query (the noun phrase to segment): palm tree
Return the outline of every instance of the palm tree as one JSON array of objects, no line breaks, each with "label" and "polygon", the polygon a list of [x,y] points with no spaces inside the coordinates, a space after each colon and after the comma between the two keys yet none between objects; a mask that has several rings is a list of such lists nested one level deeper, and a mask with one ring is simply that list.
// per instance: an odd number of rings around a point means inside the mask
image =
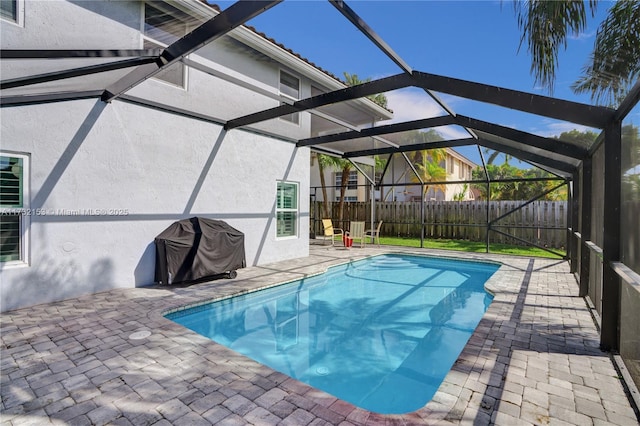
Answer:
[{"label": "palm tree", "polygon": [[598,30],[594,47],[589,63],[583,69],[583,75],[571,86],[575,93],[591,93],[594,101],[602,101],[607,104],[613,104],[622,100],[640,76],[640,1],[621,0],[615,3],[611,8],[607,17]]},{"label": "palm tree", "polygon": [[[427,131],[421,131],[417,130],[405,132],[402,141],[406,143],[425,143],[445,140],[435,129],[430,129]],[[439,165],[446,160],[446,148],[438,148],[434,149],[428,150],[431,161]],[[413,164],[420,162],[422,157],[421,151],[414,151],[410,159]],[[398,184],[402,181],[410,170],[409,166],[405,168],[403,172],[393,183]],[[389,189],[384,197],[384,201],[388,200],[393,191],[393,188]]]},{"label": "palm tree", "polygon": [[[351,74],[347,72],[343,72],[347,86],[354,86],[371,81],[371,77],[362,80],[355,74]],[[367,96],[370,100],[384,108],[388,107],[387,106],[387,97],[383,94],[378,94],[374,95]]]},{"label": "palm tree", "polygon": [[[609,9],[607,17],[598,29],[593,51],[589,62],[583,69],[583,75],[571,86],[575,93],[590,93],[593,101],[613,104],[621,99],[640,76],[640,0],[619,0]],[[537,83],[543,84],[552,94],[557,65],[559,48],[567,45],[567,40],[570,34],[578,34],[586,28],[587,8],[584,1],[566,0],[547,1],[543,0],[528,0],[524,1],[513,1],[519,27],[522,31],[521,46],[525,41],[532,58],[531,70]],[[594,14],[598,1],[591,0],[587,3],[592,15]]]},{"label": "palm tree", "polygon": [[486,164],[494,164],[494,162],[500,154],[504,155],[504,163],[509,163],[509,161],[514,157],[509,154],[504,154],[498,151],[491,150],[485,147],[484,151],[488,156],[486,162]]},{"label": "palm tree", "polygon": [[[443,163],[446,161],[447,155],[446,148],[437,148],[423,151],[418,151],[417,154],[418,160],[424,160],[424,154],[426,153],[431,162],[439,166],[444,169],[447,166]],[[444,166],[440,165],[444,164]]]},{"label": "palm tree", "polygon": [[341,170],[341,180],[340,195],[338,207],[338,220],[340,223],[343,219],[344,213],[344,203],[345,195],[348,184],[350,172],[351,172],[352,164],[350,161],[344,159],[334,158],[335,164],[338,170]]},{"label": "palm tree", "polygon": [[461,192],[454,194],[453,199],[455,201],[464,201],[465,199],[466,194],[469,188],[469,184],[468,183],[464,183],[462,187]]},{"label": "palm tree", "polygon": [[341,184],[338,211],[339,209],[339,213],[338,221],[342,221],[343,215],[344,199],[348,183],[349,175],[351,171],[352,165],[350,161],[340,158],[323,154],[316,154],[318,161],[318,167],[320,175],[324,205],[324,213],[326,218],[331,218],[331,213],[328,208],[329,204],[324,173],[327,168],[330,168],[337,171],[340,171],[342,180]]},{"label": "palm tree", "polygon": [[330,156],[324,154],[314,153],[315,156],[318,162],[318,170],[319,170],[321,186],[323,199],[323,212],[326,219],[331,217],[329,210],[329,206],[325,178],[325,168],[332,166],[333,162]]},{"label": "palm tree", "polygon": [[412,182],[424,182],[422,196],[422,201],[424,201],[429,190],[432,187],[439,189],[444,193],[446,189],[444,184],[440,184],[430,185],[425,183],[432,182],[441,182],[445,181],[447,176],[446,169],[439,165],[443,149],[435,149],[433,150],[423,150],[418,152],[421,158],[415,165],[416,170],[419,176],[412,176]]}]

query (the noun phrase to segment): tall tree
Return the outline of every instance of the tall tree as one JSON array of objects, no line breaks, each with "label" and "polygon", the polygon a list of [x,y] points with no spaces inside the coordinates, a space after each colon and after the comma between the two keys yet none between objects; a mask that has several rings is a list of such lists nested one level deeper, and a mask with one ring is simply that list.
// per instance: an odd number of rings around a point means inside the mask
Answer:
[{"label": "tall tree", "polygon": [[[343,72],[347,86],[353,86],[372,81],[370,77],[363,80],[358,77],[357,74],[351,74],[347,72]],[[374,95],[367,96],[370,100],[384,108],[387,108],[387,97],[383,94],[376,94]]]},{"label": "tall tree", "polygon": [[432,150],[423,150],[418,152],[420,156],[420,161],[415,164],[415,168],[419,176],[412,176],[412,182],[420,182],[420,180],[425,183],[422,187],[422,201],[425,201],[428,193],[431,188],[438,189],[444,193],[446,190],[445,184],[430,184],[430,182],[441,182],[446,181],[447,175],[446,169],[440,166],[439,158],[443,155],[440,149],[436,149]]},{"label": "tall tree", "polygon": [[640,127],[630,124],[622,127],[622,147],[623,151],[622,160],[622,165],[623,203],[638,203],[640,200]]},{"label": "tall tree", "polygon": [[332,217],[328,207],[329,201],[326,189],[326,184],[324,175],[325,170],[330,169],[341,173],[341,179],[342,177],[340,192],[338,211],[338,220],[341,221],[343,217],[344,198],[352,165],[348,160],[324,154],[317,154],[319,166],[322,190],[323,192],[324,206],[325,204],[324,212],[327,218]]},{"label": "tall tree", "polygon": [[340,194],[338,208],[338,220],[341,222],[344,216],[344,206],[346,190],[348,185],[349,180],[349,176],[352,168],[352,164],[349,160],[336,158],[334,156],[335,160],[336,168],[340,171],[341,175],[341,181]]},{"label": "tall tree", "polygon": [[333,162],[330,156],[323,154],[318,153],[314,153],[315,156],[318,162],[318,167],[320,178],[323,200],[322,204],[323,208],[324,218],[332,218],[329,210],[329,202],[327,192],[325,174],[325,169],[332,166]]},{"label": "tall tree", "polygon": [[598,30],[594,48],[589,61],[583,68],[583,75],[571,86],[575,93],[590,93],[594,101],[600,102],[611,105],[623,99],[631,86],[640,78],[640,1],[634,0],[622,0],[615,3],[611,8],[607,17]]},{"label": "tall tree", "polygon": [[[522,169],[512,166],[507,163],[500,165],[487,165],[487,171],[491,181],[506,179],[522,179],[522,181],[500,182],[494,182],[490,183],[491,200],[518,200],[525,201],[533,198],[558,185],[558,181],[526,181],[526,179],[539,178],[549,178],[554,177],[552,174],[537,168]],[[541,199],[548,200],[567,200],[567,195],[566,186],[546,195]],[[486,184],[474,184],[471,186],[479,192],[479,199],[487,199],[487,188]],[[484,180],[486,177],[482,167],[478,167],[472,171],[473,180]]]},{"label": "tall tree", "polygon": [[[402,138],[402,143],[405,144],[409,143],[414,144],[441,141],[445,139],[434,129],[430,129],[426,131],[413,130],[405,132]],[[428,150],[432,161],[436,161],[436,164],[440,165],[446,159],[446,149],[442,148]],[[421,161],[422,156],[421,151],[414,151],[409,157],[410,160],[414,165]],[[402,173],[393,183],[395,184],[399,184],[411,170],[411,169],[406,165]],[[388,200],[394,189],[390,188],[384,197],[384,201]]]},{"label": "tall tree", "polygon": [[504,154],[499,151],[492,150],[485,147],[484,151],[488,156],[486,162],[488,164],[494,164],[495,161],[500,154],[504,155],[504,163],[509,163],[509,161],[514,157],[509,154]]},{"label": "tall tree", "polygon": [[[598,29],[593,51],[589,61],[583,69],[583,75],[573,84],[572,89],[577,93],[590,93],[593,101],[612,105],[623,97],[640,76],[640,0],[619,0],[609,9],[607,17]],[[520,44],[526,43],[532,59],[531,70],[537,83],[542,84],[553,94],[555,75],[558,64],[558,54],[561,47],[567,48],[567,39],[572,34],[577,35],[586,29],[587,13],[587,4],[592,16],[599,1],[590,0],[586,5],[584,1],[566,0],[527,0],[513,2],[518,24],[522,32]]]},{"label": "tall tree", "polygon": [[572,143],[584,147],[591,147],[597,138],[598,134],[592,131],[580,131],[576,129],[570,130],[572,131],[563,132],[558,136],[553,137],[556,139]]}]

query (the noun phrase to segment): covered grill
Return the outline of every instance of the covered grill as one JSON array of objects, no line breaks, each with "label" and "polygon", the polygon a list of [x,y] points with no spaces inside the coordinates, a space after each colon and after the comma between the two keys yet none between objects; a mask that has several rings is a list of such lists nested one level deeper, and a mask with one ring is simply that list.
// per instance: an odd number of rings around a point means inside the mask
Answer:
[{"label": "covered grill", "polygon": [[155,238],[156,254],[155,281],[162,284],[190,283],[223,276],[233,278],[237,275],[236,270],[246,266],[244,243],[244,234],[222,221],[197,217],[193,217],[175,222]]}]

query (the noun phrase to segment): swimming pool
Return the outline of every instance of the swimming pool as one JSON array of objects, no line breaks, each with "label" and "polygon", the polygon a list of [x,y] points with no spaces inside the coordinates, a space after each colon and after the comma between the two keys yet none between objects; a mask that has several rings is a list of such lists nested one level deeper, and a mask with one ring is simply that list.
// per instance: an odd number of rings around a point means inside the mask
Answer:
[{"label": "swimming pool", "polygon": [[330,268],[326,273],[283,285],[167,314],[167,318],[272,368],[367,410],[385,414],[399,414],[418,410],[431,399],[462,350],[493,298],[484,289],[484,283],[500,266],[496,264],[408,255],[388,254]]}]

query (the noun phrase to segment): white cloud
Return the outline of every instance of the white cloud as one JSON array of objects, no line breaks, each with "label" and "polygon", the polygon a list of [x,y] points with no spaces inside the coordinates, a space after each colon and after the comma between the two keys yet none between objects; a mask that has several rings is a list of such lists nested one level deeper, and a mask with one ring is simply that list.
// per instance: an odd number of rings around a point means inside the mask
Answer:
[{"label": "white cloud", "polygon": [[585,126],[567,122],[547,122],[543,127],[530,130],[530,132],[541,136],[550,137],[559,136],[561,133],[570,131],[575,129],[581,132],[592,131],[598,133],[598,130]]},{"label": "white cloud", "polygon": [[395,112],[393,119],[384,123],[387,124],[401,122],[440,116],[447,114],[428,94],[421,90],[417,89],[403,89],[385,93],[388,101],[388,108]]},{"label": "white cloud", "polygon": [[586,33],[582,32],[577,35],[573,34],[569,34],[568,38],[572,40],[584,40],[589,39],[595,36],[596,32],[592,31],[593,32],[588,32]]},{"label": "white cloud", "polygon": [[[446,111],[424,91],[420,89],[410,88],[392,91],[385,94],[388,102],[388,108],[394,112],[394,117],[390,120],[379,124],[387,124],[403,122],[447,115]],[[446,139],[458,139],[471,137],[462,127],[456,126],[444,126],[433,128]],[[449,107],[454,99],[446,99],[441,98]]]},{"label": "white cloud", "polygon": [[452,139],[450,140],[458,139],[471,138],[470,134],[460,127],[456,126],[448,126],[444,127],[439,127],[434,129],[446,139]]}]

